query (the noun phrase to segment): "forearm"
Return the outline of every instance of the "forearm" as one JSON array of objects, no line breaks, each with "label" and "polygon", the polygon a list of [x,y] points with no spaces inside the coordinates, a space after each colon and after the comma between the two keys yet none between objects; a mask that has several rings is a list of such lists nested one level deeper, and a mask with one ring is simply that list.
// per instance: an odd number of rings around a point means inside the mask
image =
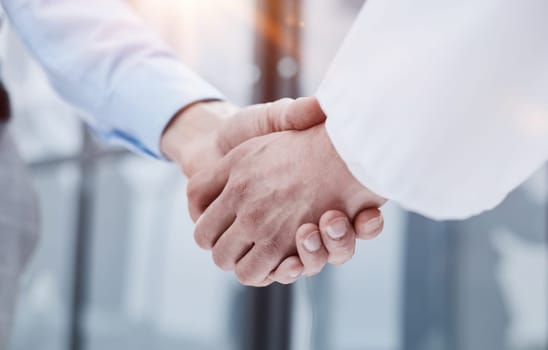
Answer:
[{"label": "forearm", "polygon": [[[548,159],[548,94],[548,75],[541,73],[546,71],[548,59],[548,42],[540,33],[548,29],[548,23],[542,15],[548,8],[548,3],[540,1],[510,3],[504,7],[499,0],[472,1],[468,0],[452,4],[452,11],[446,11],[447,2],[434,0],[403,10],[400,1],[387,0],[368,2],[335,61],[318,94],[318,98],[328,118],[327,129],[337,150],[357,178],[375,192],[397,202],[408,209],[436,219],[464,218],[493,207]],[[468,18],[465,26],[462,18]]]},{"label": "forearm", "polygon": [[101,0],[60,0],[52,1],[30,0],[0,0],[14,28],[43,67],[53,85],[63,98],[90,116],[89,120],[98,132],[105,137],[124,141],[150,155],[160,157],[160,138],[166,125],[177,111],[197,101],[222,98],[221,94],[184,65],[158,37],[146,26],[125,1]]}]

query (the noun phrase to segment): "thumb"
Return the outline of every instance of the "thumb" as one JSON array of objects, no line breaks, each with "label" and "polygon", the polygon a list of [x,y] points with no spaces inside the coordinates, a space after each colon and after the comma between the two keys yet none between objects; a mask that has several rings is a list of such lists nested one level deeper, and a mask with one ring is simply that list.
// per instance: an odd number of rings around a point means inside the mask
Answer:
[{"label": "thumb", "polygon": [[326,117],[318,101],[315,97],[304,97],[296,100],[288,106],[284,114],[277,120],[280,124],[278,125],[279,131],[298,130],[305,130],[322,123],[326,121]]},{"label": "thumb", "polygon": [[272,103],[262,104],[252,106],[245,108],[239,112],[232,118],[226,122],[224,126],[218,133],[218,142],[220,150],[225,154],[240,144],[253,138],[262,136],[276,132],[295,130],[304,130],[324,122],[326,118],[316,98],[312,97],[307,97],[295,100],[289,99],[282,99]]}]

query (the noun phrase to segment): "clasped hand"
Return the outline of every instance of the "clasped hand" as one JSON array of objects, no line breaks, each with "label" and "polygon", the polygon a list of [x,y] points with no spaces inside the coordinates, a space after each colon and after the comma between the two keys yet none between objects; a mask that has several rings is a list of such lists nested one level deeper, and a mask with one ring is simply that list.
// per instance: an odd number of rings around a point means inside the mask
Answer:
[{"label": "clasped hand", "polygon": [[[360,184],[353,176],[332,145],[325,128],[325,117],[315,98],[305,98],[294,101],[286,99],[270,104],[253,106],[239,111],[208,136],[194,156],[181,165],[190,177],[188,188],[189,210],[196,223],[195,240],[201,248],[211,250],[215,264],[225,270],[233,270],[241,283],[250,286],[266,286],[274,282],[292,283],[302,275],[310,276],[319,273],[328,262],[337,265],[343,264],[353,256],[356,238],[371,239],[382,231],[383,220],[378,208],[386,201]],[[205,152],[216,156],[206,157]]]}]

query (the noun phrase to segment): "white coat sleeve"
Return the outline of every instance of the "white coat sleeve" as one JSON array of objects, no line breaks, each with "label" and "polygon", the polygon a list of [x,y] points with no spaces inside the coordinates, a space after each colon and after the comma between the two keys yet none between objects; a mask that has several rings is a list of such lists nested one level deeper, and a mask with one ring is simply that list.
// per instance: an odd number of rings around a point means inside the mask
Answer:
[{"label": "white coat sleeve", "polygon": [[337,150],[357,179],[373,191],[400,204],[405,208],[435,219],[462,219],[494,207],[548,159],[548,20],[548,2],[544,0],[515,1],[495,0],[416,0],[368,0],[331,67],[317,94],[321,105],[328,117],[327,130]]},{"label": "white coat sleeve", "polygon": [[129,146],[156,157],[160,157],[160,138],[165,127],[177,111],[196,101],[222,98],[221,94],[182,64],[160,39],[151,32],[124,0],[0,0],[13,27],[44,68],[52,84],[62,97],[89,115],[91,124],[104,136],[123,141]]}]

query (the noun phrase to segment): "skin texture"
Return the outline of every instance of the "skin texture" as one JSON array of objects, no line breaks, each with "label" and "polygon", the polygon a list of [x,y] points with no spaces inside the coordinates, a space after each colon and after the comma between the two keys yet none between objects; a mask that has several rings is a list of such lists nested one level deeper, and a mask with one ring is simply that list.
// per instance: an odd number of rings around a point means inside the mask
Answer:
[{"label": "skin texture", "polygon": [[[351,259],[355,250],[356,239],[360,239],[369,240],[377,237],[382,231],[384,222],[381,211],[373,208],[364,210],[358,214],[352,226],[345,213],[338,211],[329,211],[322,215],[319,226],[311,223],[303,225],[297,230],[296,237],[296,245],[298,253],[298,257],[293,256],[284,260],[276,270],[271,273],[269,280],[273,282],[278,282],[284,284],[290,284],[296,282],[301,275],[306,276],[314,276],[322,271],[328,261],[337,265],[339,265]],[[347,235],[340,239],[334,239],[329,236],[326,229],[332,224],[341,220],[345,221],[348,228]],[[308,249],[305,243],[307,239],[315,240],[319,239],[321,244],[317,250],[312,251]],[[368,225],[374,221],[374,226]]]},{"label": "skin texture", "polygon": [[[225,102],[214,101],[196,104],[180,112],[166,130],[162,139],[162,149],[166,157],[178,163],[185,174],[192,179],[191,184],[196,183],[197,179],[203,176],[199,173],[215,174],[215,168],[223,162],[223,157],[239,145],[257,137],[288,130],[306,130],[312,126],[321,125],[325,118],[315,98],[303,98],[298,100],[285,99],[272,103],[253,106],[241,109]],[[320,272],[327,263],[340,264],[350,259],[354,253],[356,239],[371,239],[382,231],[382,213],[375,208],[365,209],[356,216],[353,226],[344,211],[327,211],[315,222],[320,224],[305,224],[286,235],[287,242],[293,246],[293,255],[289,255],[260,283],[253,283],[252,285],[265,286],[273,282],[292,283],[302,274],[310,276]],[[232,241],[228,235],[213,252],[214,261],[222,268],[232,269],[236,266],[225,262],[227,256],[239,255],[237,240]],[[331,223],[344,220],[348,229],[344,236],[336,239],[329,237],[328,233]],[[309,235],[317,231],[320,236],[320,247],[315,251],[307,251],[305,242]],[[197,220],[205,209],[203,205],[198,209],[190,198],[190,208],[193,219]],[[380,218],[381,225],[373,229],[365,223]],[[188,190],[191,195],[192,184]],[[215,198],[209,198],[210,203]]]},{"label": "skin texture", "polygon": [[[295,233],[303,223],[319,222],[323,214],[334,208],[353,217],[364,209],[381,206],[385,201],[362,186],[352,175],[336,152],[327,135],[324,123],[302,131],[285,131],[254,138],[235,148],[212,169],[201,172],[191,179],[188,188],[191,215],[198,220],[194,237],[200,247],[212,250],[215,263],[224,270],[234,270],[242,285],[263,286],[271,282],[272,272],[289,257],[294,256],[299,252],[295,240]],[[354,252],[355,234],[347,220],[339,220],[337,236],[332,239],[321,238],[329,254],[329,262],[339,265],[351,258]],[[350,253],[342,257],[341,252]],[[325,230],[330,233],[329,225]]]}]

